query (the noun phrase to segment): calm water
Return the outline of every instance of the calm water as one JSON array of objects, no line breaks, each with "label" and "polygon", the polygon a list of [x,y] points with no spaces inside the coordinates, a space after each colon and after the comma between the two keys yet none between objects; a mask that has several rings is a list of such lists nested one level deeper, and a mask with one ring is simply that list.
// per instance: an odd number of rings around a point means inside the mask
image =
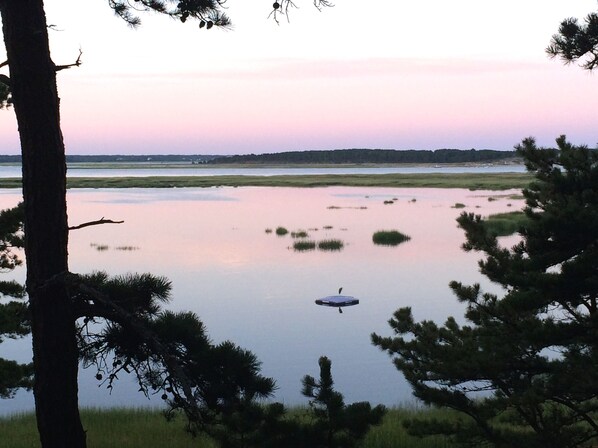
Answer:
[{"label": "calm water", "polygon": [[[410,400],[410,390],[387,356],[369,343],[370,333],[391,334],[387,321],[399,306],[412,306],[416,319],[432,319],[442,323],[448,315],[462,316],[462,309],[447,287],[449,281],[480,282],[487,289],[492,289],[477,272],[478,253],[465,253],[459,248],[465,238],[454,222],[462,210],[485,214],[520,209],[523,202],[507,198],[512,192],[489,192],[448,189],[314,188],[247,188],[87,190],[69,191],[69,217],[71,225],[104,217],[126,222],[122,224],[91,227],[71,232],[70,243],[71,271],[84,272],[101,269],[111,273],[150,272],[168,277],[173,281],[172,309],[194,311],[203,319],[214,342],[229,339],[255,352],[263,363],[263,373],[276,379],[279,388],[275,398],[288,404],[307,403],[300,393],[300,380],[305,374],[318,375],[317,360],[322,354],[331,358],[336,385],[349,402],[364,400],[392,405]],[[159,400],[148,402],[127,379],[116,386],[112,396],[96,385],[93,371],[81,372],[81,405],[104,406],[160,404]],[[335,238],[345,241],[344,250],[334,253],[316,251],[299,253],[292,250],[292,238],[264,232],[277,226],[308,231],[312,240]],[[314,299],[336,293],[342,285],[343,293],[360,298],[360,304],[338,313],[336,309],[314,305]],[[413,237],[410,241],[394,248],[375,246],[371,240],[374,231],[396,229]],[[7,341],[0,346],[2,356],[25,361],[30,357],[29,341]],[[31,393],[20,393],[16,399],[0,401],[4,413],[33,408]],[[15,190],[0,190],[0,207],[12,206],[19,200]],[[138,250],[120,251],[118,246],[133,246]],[[468,206],[464,209],[452,208],[457,201]],[[97,245],[109,245],[108,251],[97,251]],[[383,201],[395,199],[394,203],[386,206]]]},{"label": "calm water", "polygon": [[[115,168],[105,169],[69,167],[67,173],[68,177],[135,177],[158,176],[200,176],[241,175],[264,176],[283,175],[368,174],[419,173],[484,173],[525,172],[525,167],[521,165],[497,165],[463,166],[452,166],[436,167],[432,166],[380,167],[373,168],[369,167],[309,168],[212,168],[203,166],[172,168],[149,168],[123,169]],[[21,166],[0,166],[0,178],[21,177]]]}]

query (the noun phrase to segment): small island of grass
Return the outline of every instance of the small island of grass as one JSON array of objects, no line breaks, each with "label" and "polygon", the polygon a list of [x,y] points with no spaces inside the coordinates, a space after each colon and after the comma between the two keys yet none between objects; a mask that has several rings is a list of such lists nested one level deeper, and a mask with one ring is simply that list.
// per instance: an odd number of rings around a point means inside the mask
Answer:
[{"label": "small island of grass", "polygon": [[294,242],[293,247],[294,250],[299,252],[315,250],[316,246],[316,242],[309,240],[299,240]]},{"label": "small island of grass", "polygon": [[402,233],[396,230],[382,230],[374,233],[372,239],[374,244],[378,245],[391,246],[395,246],[400,244],[411,239],[409,236]]},{"label": "small island of grass", "polygon": [[287,235],[288,231],[285,227],[280,226],[278,227],[277,227],[275,231],[276,235],[281,236]]},{"label": "small island of grass", "polygon": [[485,219],[485,226],[488,232],[496,236],[508,236],[518,232],[520,228],[525,226],[528,222],[528,218],[523,211],[513,211],[515,212],[502,213],[490,215]]},{"label": "small island of grass", "polygon": [[318,243],[318,248],[319,250],[328,251],[339,251],[344,247],[344,243],[340,240],[336,239],[329,239],[327,240],[323,240]]}]

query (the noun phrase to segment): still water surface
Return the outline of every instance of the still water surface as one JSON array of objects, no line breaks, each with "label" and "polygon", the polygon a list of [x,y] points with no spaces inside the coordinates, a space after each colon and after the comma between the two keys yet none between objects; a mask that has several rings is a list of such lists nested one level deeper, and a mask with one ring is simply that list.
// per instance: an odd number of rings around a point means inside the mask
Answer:
[{"label": "still water surface", "polygon": [[[523,201],[507,197],[517,191],[489,192],[454,189],[401,189],[338,187],[302,189],[293,188],[223,187],[179,189],[73,190],[68,192],[70,226],[103,217],[126,222],[122,224],[90,227],[71,232],[69,249],[71,271],[83,273],[102,269],[111,274],[146,272],[167,276],[173,282],[171,309],[194,311],[202,318],[214,342],[229,339],[254,352],[263,363],[263,373],[276,379],[278,386],[275,398],[288,404],[305,404],[300,381],[305,374],[318,375],[317,358],[323,354],[330,358],[337,388],[349,402],[364,400],[393,406],[411,399],[409,388],[386,355],[370,344],[370,333],[391,334],[387,321],[398,307],[412,306],[416,318],[443,322],[451,313],[460,319],[463,309],[448,289],[449,281],[480,282],[487,289],[496,291],[497,286],[487,284],[477,270],[478,253],[466,253],[459,249],[465,238],[454,220],[464,210],[484,215],[521,208]],[[93,370],[80,373],[82,406],[131,406],[160,405],[160,400],[149,401],[138,393],[130,380],[121,380],[110,396],[105,389],[97,387]],[[341,252],[294,252],[290,235],[280,237],[265,231],[282,225],[291,231],[307,230],[313,240],[339,238],[346,244]],[[316,306],[314,299],[336,293],[343,286],[343,293],[360,298],[360,304],[338,313],[336,309]],[[372,233],[393,228],[411,236],[411,240],[396,247],[383,247],[372,244]],[[0,346],[1,356],[26,361],[30,356],[29,341],[7,341]],[[16,399],[0,401],[0,414],[33,408],[31,393],[19,393]],[[0,190],[0,207],[13,206],[19,199],[15,190]],[[453,208],[455,202],[467,205],[464,209]],[[109,249],[98,252],[97,245],[106,245]],[[118,250],[125,245],[137,250]],[[20,281],[25,273],[17,272]]]}]

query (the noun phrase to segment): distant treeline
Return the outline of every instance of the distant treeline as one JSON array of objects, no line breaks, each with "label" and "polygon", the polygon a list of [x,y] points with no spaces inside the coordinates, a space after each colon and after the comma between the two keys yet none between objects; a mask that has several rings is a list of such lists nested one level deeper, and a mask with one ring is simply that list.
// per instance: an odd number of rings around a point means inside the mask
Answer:
[{"label": "distant treeline", "polygon": [[327,150],[297,151],[276,153],[224,156],[211,159],[208,163],[213,164],[229,164],[233,163],[258,164],[270,163],[279,164],[287,163],[294,164],[341,164],[345,163],[354,164],[427,163],[433,164],[479,162],[489,162],[507,159],[516,157],[515,151],[481,150],[465,150],[449,149],[427,150],[394,150],[372,149],[344,149],[342,150]]},{"label": "distant treeline", "polygon": [[[274,153],[224,156],[207,155],[66,155],[66,163],[178,163],[201,164],[207,163],[214,164],[362,164],[394,164],[409,163],[418,164],[427,163],[434,164],[480,162],[480,163],[497,161],[516,157],[515,151],[481,150],[472,149],[468,150],[447,149],[429,150],[394,150],[372,149],[344,149],[340,150],[328,150],[298,151]],[[21,155],[0,155],[0,163],[21,163]]]},{"label": "distant treeline", "polygon": [[[102,163],[119,162],[124,163],[141,162],[158,163],[162,162],[177,163],[206,163],[207,161],[220,156],[210,155],[179,155],[170,154],[166,155],[67,155],[66,158],[67,163]],[[21,155],[0,155],[0,163],[21,163]]]}]

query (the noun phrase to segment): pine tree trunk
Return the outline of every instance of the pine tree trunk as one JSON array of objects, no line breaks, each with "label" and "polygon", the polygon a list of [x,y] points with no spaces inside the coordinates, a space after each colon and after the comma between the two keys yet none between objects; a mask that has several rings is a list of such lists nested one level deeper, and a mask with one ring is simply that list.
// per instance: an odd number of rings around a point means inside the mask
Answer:
[{"label": "pine tree trunk", "polygon": [[77,380],[78,360],[73,312],[65,284],[51,279],[68,270],[68,256],[67,252],[68,230],[66,208],[66,169],[64,147],[59,120],[59,100],[57,92],[55,68],[50,56],[45,14],[42,0],[0,0],[4,39],[10,68],[11,87],[20,135],[23,164],[23,190],[25,209],[25,249],[27,268],[27,288],[31,308],[35,383],[34,390],[38,428],[43,448],[82,448],[86,446],[85,435],[79,417]]}]

